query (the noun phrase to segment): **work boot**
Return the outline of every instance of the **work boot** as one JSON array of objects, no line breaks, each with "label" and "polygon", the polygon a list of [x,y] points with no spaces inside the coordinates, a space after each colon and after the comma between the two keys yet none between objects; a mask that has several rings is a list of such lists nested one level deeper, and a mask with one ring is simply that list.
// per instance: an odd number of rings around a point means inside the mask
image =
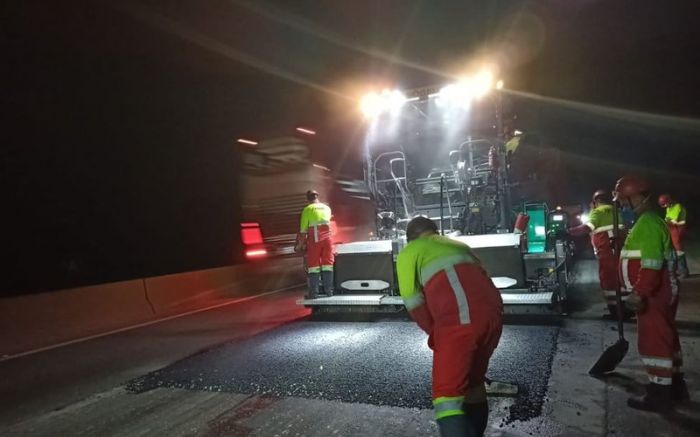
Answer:
[{"label": "work boot", "polygon": [[441,418],[436,421],[439,429],[440,437],[479,437],[484,434],[477,434],[470,422],[465,415],[455,415]]},{"label": "work boot", "polygon": [[639,410],[662,413],[667,412],[673,409],[673,405],[672,386],[651,383],[646,386],[646,392],[643,396],[629,398],[627,402],[629,407]]},{"label": "work boot", "polygon": [[320,281],[320,273],[308,273],[307,282],[308,280],[308,293],[306,297],[308,299],[314,299],[318,296]]},{"label": "work boot", "polygon": [[681,255],[683,256],[678,257],[678,266],[677,271],[679,278],[684,279],[689,277],[689,271],[687,263],[687,260],[685,255]]},{"label": "work boot", "polygon": [[482,403],[464,403],[463,408],[467,419],[473,427],[476,436],[483,436],[487,425],[489,409],[487,401]]},{"label": "work boot", "polygon": [[682,373],[678,373],[673,375],[672,380],[672,397],[674,401],[686,401],[690,399],[689,393],[686,382]]},{"label": "work boot", "polygon": [[332,296],[334,287],[333,285],[334,279],[333,271],[322,271],[321,273],[323,286],[326,296]]}]

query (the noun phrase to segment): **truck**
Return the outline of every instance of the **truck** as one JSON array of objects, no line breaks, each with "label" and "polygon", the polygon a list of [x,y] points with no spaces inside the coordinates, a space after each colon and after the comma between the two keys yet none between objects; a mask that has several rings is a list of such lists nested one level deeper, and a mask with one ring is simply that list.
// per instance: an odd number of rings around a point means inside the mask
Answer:
[{"label": "truck", "polygon": [[467,244],[472,248],[501,292],[506,311],[516,313],[562,313],[565,307],[568,273],[572,260],[572,247],[560,236],[569,219],[567,212],[552,209],[544,202],[523,201],[514,207],[511,197],[511,188],[515,183],[510,180],[509,169],[518,154],[505,144],[511,138],[504,125],[504,95],[489,73],[484,72],[443,87],[428,87],[406,91],[388,90],[368,95],[360,104],[367,117],[364,144],[364,178],[368,194],[375,208],[375,237],[336,244],[335,287],[333,295],[299,300],[298,304],[311,308],[314,313],[335,312],[395,312],[404,310],[396,275],[396,257],[406,243],[405,226],[412,218],[420,215],[434,220],[442,234]]},{"label": "truck", "polygon": [[[307,205],[306,190],[313,189],[318,191],[322,199],[330,204],[334,212],[332,223],[334,237],[337,242],[352,241],[368,236],[373,231],[373,210],[364,190],[353,178],[338,176],[325,166],[312,160],[311,148],[308,140],[302,136],[284,135],[260,140],[243,148],[241,153],[243,163],[241,176],[243,220],[241,224],[241,239],[245,248],[245,255],[248,261],[281,257],[302,257],[294,251],[301,211]],[[300,270],[304,264],[300,261]]]}]

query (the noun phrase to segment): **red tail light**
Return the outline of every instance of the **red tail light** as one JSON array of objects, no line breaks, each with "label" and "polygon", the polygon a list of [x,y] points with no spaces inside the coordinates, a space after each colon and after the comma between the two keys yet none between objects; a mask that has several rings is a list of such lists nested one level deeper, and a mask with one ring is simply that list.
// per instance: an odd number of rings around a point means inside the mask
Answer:
[{"label": "red tail light", "polygon": [[258,223],[241,223],[241,237],[242,243],[246,246],[254,245],[263,243],[263,238],[261,230]]},{"label": "red tail light", "polygon": [[263,246],[264,242],[259,223],[250,222],[248,223],[241,223],[241,240],[245,248],[245,255],[247,259],[259,259],[267,256],[267,251]]}]

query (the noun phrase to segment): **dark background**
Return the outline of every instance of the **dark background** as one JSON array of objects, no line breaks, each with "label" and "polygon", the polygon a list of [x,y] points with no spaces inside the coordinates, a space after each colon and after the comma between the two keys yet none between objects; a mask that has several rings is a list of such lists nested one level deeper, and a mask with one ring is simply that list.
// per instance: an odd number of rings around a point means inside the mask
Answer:
[{"label": "dark background", "polygon": [[561,157],[554,164],[567,178],[566,191],[551,201],[571,203],[585,202],[596,187],[611,187],[621,174],[632,171],[651,178],[659,190],[668,191],[688,205],[692,221],[700,201],[700,95],[696,65],[700,64],[700,34],[694,2],[563,0],[537,1],[415,1],[411,0],[162,1],[3,1],[0,37],[3,129],[1,136],[3,215],[2,238],[3,293],[41,290],[217,266],[239,261],[238,137],[265,138],[288,132],[300,124],[319,130],[315,158],[341,173],[357,174],[358,146],[362,139],[356,99],[374,86],[387,84],[405,88],[447,82],[475,59],[498,65],[518,117],[516,127],[538,137],[537,147],[556,149]]}]

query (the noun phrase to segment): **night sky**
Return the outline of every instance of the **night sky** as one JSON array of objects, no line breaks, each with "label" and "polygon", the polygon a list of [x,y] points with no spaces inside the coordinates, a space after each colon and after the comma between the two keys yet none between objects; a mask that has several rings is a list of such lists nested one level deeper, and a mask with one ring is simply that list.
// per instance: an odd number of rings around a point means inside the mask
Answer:
[{"label": "night sky", "polygon": [[0,41],[2,52],[2,190],[5,201],[2,245],[5,292],[48,289],[224,265],[236,261],[239,212],[236,137],[271,138],[304,124],[320,131],[315,157],[343,174],[357,172],[357,151],[361,133],[356,100],[365,92],[380,86],[412,87],[444,83],[475,63],[498,64],[518,116],[517,128],[537,135],[541,146],[559,150],[572,183],[564,201],[583,202],[597,186],[610,186],[623,172],[636,171],[652,178],[659,190],[670,190],[693,210],[700,200],[700,89],[696,65],[700,65],[700,37],[695,2],[661,2],[648,0],[448,1],[378,0],[176,1],[3,1]]}]

